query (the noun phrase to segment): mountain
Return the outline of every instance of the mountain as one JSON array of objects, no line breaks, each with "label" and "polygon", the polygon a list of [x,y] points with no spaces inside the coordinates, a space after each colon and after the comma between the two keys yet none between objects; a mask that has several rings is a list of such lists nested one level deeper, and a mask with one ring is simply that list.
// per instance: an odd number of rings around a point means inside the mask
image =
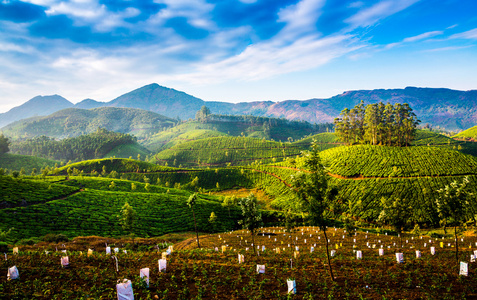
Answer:
[{"label": "mountain", "polygon": [[[477,124],[477,90],[462,91],[440,88],[428,88],[408,87],[404,89],[382,89],[349,91],[327,99],[291,100],[277,102],[267,101],[232,103],[213,101],[205,101],[182,92],[155,84],[150,84],[132,91],[108,102],[102,102],[86,99],[73,107],[87,109],[101,107],[112,107],[135,108],[151,111],[172,118],[180,117],[182,119],[194,118],[197,111],[205,104],[213,114],[248,115],[279,118],[285,118],[291,120],[303,120],[313,123],[319,123],[332,122],[344,108],[352,108],[362,100],[367,104],[379,102],[402,103],[409,103],[422,123],[448,130],[458,131],[466,129]],[[24,104],[0,116],[0,127],[17,120],[37,115],[44,115],[73,105],[65,99],[55,95],[56,96],[40,97],[42,104],[38,109],[34,105],[36,97]],[[63,106],[51,100],[50,97],[63,99]]]},{"label": "mountain", "polygon": [[7,112],[0,114],[0,128],[13,122],[23,119],[35,116],[41,116],[48,115],[59,110],[71,107],[73,107],[73,104],[64,98],[58,95],[53,95],[49,96],[37,96],[31,99],[25,103],[17,107],[13,108]]},{"label": "mountain", "polygon": [[380,102],[399,103],[408,103],[423,124],[428,123],[433,126],[439,126],[448,130],[462,130],[477,125],[477,90],[467,91],[461,91],[446,89],[408,87],[404,89],[387,89],[351,91],[326,99],[312,99],[303,101],[291,100],[276,102],[255,102],[234,104],[230,107],[219,102],[206,102],[212,113],[236,113],[245,112],[253,115],[283,118],[294,120],[304,120],[314,123],[332,122],[344,108],[352,108],[362,100],[367,104]]},{"label": "mountain", "polygon": [[147,110],[166,115],[169,117],[174,118],[178,116],[183,119],[194,118],[196,113],[205,103],[203,100],[196,98],[185,93],[161,86],[157,84],[151,84],[135,90],[121,96],[107,103],[106,106],[119,107],[129,107]]},{"label": "mountain", "polygon": [[139,138],[159,132],[174,125],[175,120],[163,116],[149,111],[130,108],[101,107],[88,110],[75,108],[68,108],[43,117],[34,117],[27,119],[14,122],[1,129],[5,135],[14,138],[29,138],[43,135],[54,138],[62,138],[73,137],[94,132],[100,127],[112,131],[132,134]]},{"label": "mountain", "polygon": [[94,108],[103,107],[107,106],[106,103],[97,101],[92,99],[85,99],[80,102],[74,105],[74,108],[86,109],[90,109]]}]

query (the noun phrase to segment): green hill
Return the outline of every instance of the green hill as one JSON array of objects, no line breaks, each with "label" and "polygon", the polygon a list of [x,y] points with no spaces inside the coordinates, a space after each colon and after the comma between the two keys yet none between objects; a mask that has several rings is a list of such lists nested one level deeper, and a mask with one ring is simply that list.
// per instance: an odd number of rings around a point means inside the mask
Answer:
[{"label": "green hill", "polygon": [[23,168],[28,175],[36,168],[38,172],[41,168],[49,167],[51,168],[60,163],[57,161],[47,159],[33,156],[24,155],[20,155],[7,153],[7,154],[0,155],[0,168],[11,170],[19,171]]},{"label": "green hill", "polygon": [[74,161],[97,158],[101,158],[109,155],[128,156],[136,156],[139,154],[147,154],[148,150],[138,145],[135,138],[131,135],[108,131],[105,129],[99,129],[92,133],[72,138],[68,138],[58,141],[44,136],[12,142],[9,149],[14,153],[28,155],[33,155],[46,158],[64,161]]},{"label": "green hill", "polygon": [[169,148],[173,146],[181,143],[205,138],[224,136],[228,134],[210,129],[200,129],[200,123],[196,122],[187,122],[164,131],[160,132],[149,137],[141,141],[141,144],[150,150],[156,152]]},{"label": "green hill", "polygon": [[[291,189],[291,176],[302,169],[296,154],[299,148],[292,143],[282,143],[242,137],[219,137],[181,143],[165,151],[176,151],[174,160],[183,155],[183,161],[205,157],[218,158],[220,163],[226,163],[229,157],[233,157],[233,161],[250,160],[253,164],[238,167],[190,169],[166,167],[138,160],[114,158],[84,161],[67,165],[51,171],[49,176],[42,180],[26,177],[15,179],[9,176],[0,176],[2,190],[9,191],[8,196],[2,194],[0,203],[6,203],[0,210],[0,218],[7,221],[0,223],[0,231],[15,227],[14,239],[39,236],[49,233],[64,233],[69,236],[86,235],[118,236],[125,234],[120,227],[116,217],[126,200],[138,211],[138,222],[133,232],[140,237],[194,229],[191,213],[185,202],[191,193],[196,190],[202,193],[196,213],[200,219],[199,227],[202,232],[210,229],[207,219],[212,211],[218,215],[222,228],[233,228],[240,214],[237,206],[232,208],[232,217],[228,218],[228,210],[221,205],[221,197],[209,196],[209,192],[233,191],[238,188],[262,189],[270,199],[263,203],[268,209],[296,209],[296,198]],[[416,146],[401,148],[380,146],[359,145],[334,147],[321,152],[322,159],[331,175],[331,183],[337,187],[339,192],[337,200],[346,205],[345,215],[360,221],[375,222],[381,211],[381,198],[395,198],[409,200],[413,208],[412,221],[421,224],[438,225],[437,211],[435,205],[436,191],[455,180],[461,181],[467,175],[473,193],[477,192],[477,160],[472,156],[442,147]],[[271,166],[254,162],[260,158],[269,159],[271,154],[283,155],[283,150],[289,157],[284,161]],[[272,211],[263,211],[272,219],[277,220],[278,215]],[[322,135],[322,141],[332,142],[331,135]],[[65,180],[69,168],[74,175]]]},{"label": "green hill", "polygon": [[469,179],[472,192],[477,192],[477,160],[472,156],[440,147],[433,147],[421,146],[400,148],[379,146],[352,146],[329,149],[321,153],[322,159],[333,177],[332,182],[339,188],[339,200],[347,203],[347,215],[374,223],[381,211],[381,198],[407,199],[413,208],[412,222],[430,225],[438,225],[438,219],[435,201],[438,196],[437,190],[454,181],[461,182],[466,175]]},{"label": "green hill", "polygon": [[224,166],[229,163],[235,165],[246,165],[252,163],[257,160],[262,161],[263,163],[282,160],[287,157],[299,155],[302,149],[299,146],[289,143],[276,142],[259,139],[244,137],[217,137],[182,143],[160,152],[151,158],[151,162],[165,165],[178,166]]},{"label": "green hill", "polygon": [[47,136],[52,138],[59,139],[78,136],[94,132],[99,128],[104,128],[110,131],[133,134],[139,138],[144,138],[147,136],[173,126],[177,121],[152,112],[138,109],[126,108],[103,107],[88,110],[75,108],[70,108],[59,111],[47,116],[21,120],[10,124],[2,129],[3,133],[14,140],[21,138],[31,138],[41,136]]},{"label": "green hill", "polygon": [[458,139],[472,141],[474,142],[477,141],[477,126],[475,126],[470,128],[469,128],[453,136],[453,138]]},{"label": "green hill", "polygon": [[362,145],[344,146],[331,149],[321,152],[321,156],[330,173],[346,177],[402,177],[463,175],[474,174],[477,170],[477,159],[472,156],[463,154],[457,151],[436,147],[421,146],[409,147],[394,147]]}]

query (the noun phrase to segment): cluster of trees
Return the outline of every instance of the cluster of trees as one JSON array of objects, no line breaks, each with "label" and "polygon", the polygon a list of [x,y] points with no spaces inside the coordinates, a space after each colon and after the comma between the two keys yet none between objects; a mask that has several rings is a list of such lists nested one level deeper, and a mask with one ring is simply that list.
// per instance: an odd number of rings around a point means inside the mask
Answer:
[{"label": "cluster of trees", "polygon": [[402,146],[409,145],[416,135],[416,131],[417,125],[421,122],[416,117],[411,108],[407,103],[402,104],[398,103],[394,105],[387,103],[386,105],[381,102],[373,104],[364,105],[363,100],[361,103],[350,110],[347,108],[342,111],[339,117],[334,120],[336,134],[344,143],[348,144],[365,143],[375,145]]},{"label": "cluster of trees", "polygon": [[63,161],[79,161],[104,157],[109,152],[116,147],[123,144],[131,144],[136,142],[136,138],[128,134],[118,133],[99,128],[96,132],[89,134],[57,141],[51,138],[44,136],[12,143],[11,148],[11,152],[17,154],[28,155]]},{"label": "cluster of trees", "polygon": [[2,134],[0,134],[0,154],[3,154],[9,152],[9,146],[10,144],[9,139]]},{"label": "cluster of trees", "polygon": [[255,131],[263,131],[265,136],[269,139],[287,139],[289,132],[295,131],[299,131],[304,135],[309,134],[313,134],[331,131],[334,126],[332,123],[326,123],[314,124],[301,120],[290,120],[283,118],[274,118],[246,115],[230,115],[212,114],[209,108],[203,106],[196,114],[196,120],[202,123],[215,124],[233,123],[236,126],[246,127],[249,134]]}]

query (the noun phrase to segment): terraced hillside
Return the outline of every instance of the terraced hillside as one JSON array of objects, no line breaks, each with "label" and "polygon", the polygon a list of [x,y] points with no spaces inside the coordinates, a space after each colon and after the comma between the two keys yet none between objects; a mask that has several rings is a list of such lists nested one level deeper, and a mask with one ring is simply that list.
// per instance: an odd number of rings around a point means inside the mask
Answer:
[{"label": "terraced hillside", "polygon": [[[200,230],[207,231],[211,228],[207,220],[212,211],[219,217],[220,228],[235,228],[240,214],[238,208],[232,206],[230,218],[228,208],[222,206],[222,197],[209,196],[209,192],[233,191],[238,188],[263,190],[269,197],[264,204],[269,221],[275,222],[281,218],[273,209],[285,210],[296,209],[296,199],[291,187],[291,176],[298,172],[307,172],[302,168],[300,158],[296,156],[301,150],[292,143],[281,143],[249,138],[226,137],[205,139],[177,145],[166,151],[178,149],[190,156],[181,156],[182,162],[197,159],[200,155],[225,159],[229,156],[234,156],[234,162],[239,158],[254,163],[235,167],[202,168],[196,169],[167,167],[136,160],[112,158],[79,162],[51,170],[46,178],[0,176],[2,190],[11,191],[8,197],[2,195],[1,201],[0,218],[5,221],[0,224],[0,231],[16,227],[14,235],[16,239],[43,235],[47,233],[65,233],[70,236],[83,235],[99,235],[116,236],[126,234],[120,227],[117,216],[122,205],[127,201],[138,211],[138,222],[133,231],[138,236],[154,236],[170,232],[193,230],[191,211],[184,203],[192,192],[199,191],[201,195],[197,209]],[[322,160],[328,168],[332,183],[338,187],[339,193],[337,200],[346,205],[345,215],[361,221],[375,222],[382,209],[382,197],[407,200],[413,208],[411,223],[437,225],[438,221],[435,203],[437,191],[453,181],[461,181],[466,176],[470,179],[471,192],[477,193],[477,160],[472,156],[442,147],[418,146],[402,148],[379,146],[356,145],[334,147],[321,152]],[[258,157],[274,158],[266,155],[276,153],[280,157],[285,152],[289,157],[272,165],[261,164]],[[179,160],[177,153],[175,159]]]},{"label": "terraced hillside", "polygon": [[[5,176],[0,176],[0,183],[2,190],[9,192],[8,196],[2,196],[0,211],[0,230],[4,231],[13,228],[11,238],[15,240],[61,233],[70,237],[87,235],[118,236],[130,234],[121,228],[118,218],[122,206],[127,202],[133,207],[137,214],[132,231],[136,236],[157,236],[166,233],[188,231],[194,230],[194,223],[191,209],[187,206],[186,201],[191,193],[187,191],[170,188],[160,187],[137,182],[115,179],[96,178],[92,177],[85,180],[80,177],[72,177],[68,180],[58,181],[54,183],[27,179],[15,179]],[[210,214],[214,211],[218,218],[215,230],[224,230],[231,229],[236,226],[239,213],[238,209],[231,207],[230,212],[220,204],[219,198],[205,195],[199,195],[195,210],[199,230],[205,232],[214,230],[208,221]]]},{"label": "terraced hillside", "polygon": [[327,150],[321,153],[322,158],[330,173],[340,176],[353,178],[360,177],[401,177],[438,176],[472,175],[477,171],[477,161],[475,157],[463,154],[457,151],[442,148],[422,146],[410,147],[396,147],[360,145],[349,147],[340,147]]},{"label": "terraced hillside", "polygon": [[299,155],[303,148],[292,143],[275,142],[245,137],[218,137],[198,140],[180,144],[160,152],[151,159],[151,162],[176,166],[182,165],[183,166],[224,166],[228,163],[235,165],[244,165],[252,163],[256,160],[260,160],[265,163],[283,159],[287,157]]},{"label": "terraced hillside", "polygon": [[48,167],[52,167],[60,162],[52,160],[33,156],[24,155],[20,155],[7,153],[0,155],[0,168],[10,170],[14,170],[19,171],[23,168],[28,175],[35,169],[38,171],[43,168]]}]

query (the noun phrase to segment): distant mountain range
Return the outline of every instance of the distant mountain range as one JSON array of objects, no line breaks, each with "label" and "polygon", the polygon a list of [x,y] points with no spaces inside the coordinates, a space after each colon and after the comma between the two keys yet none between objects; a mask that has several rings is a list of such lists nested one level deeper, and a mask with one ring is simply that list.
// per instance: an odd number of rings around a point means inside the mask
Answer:
[{"label": "distant mountain range", "polygon": [[125,94],[108,102],[100,102],[90,99],[83,100],[75,105],[59,95],[47,96],[38,96],[19,106],[5,113],[0,114],[0,128],[19,120],[35,116],[44,116],[66,108],[74,108],[89,109],[103,107],[111,107],[134,108],[146,110],[160,114],[170,118],[179,118],[183,119],[194,118],[197,111],[205,104],[215,114],[249,115],[282,118],[293,120],[303,120],[313,123],[319,123],[332,122],[344,108],[352,108],[362,100],[367,104],[379,102],[402,103],[409,103],[422,123],[455,131],[467,129],[477,124],[477,90],[465,91],[460,91],[441,88],[426,88],[408,87],[404,89],[386,89],[349,91],[327,99],[291,100],[277,102],[265,101],[234,103],[205,101],[182,92],[155,84],[150,84]]}]

